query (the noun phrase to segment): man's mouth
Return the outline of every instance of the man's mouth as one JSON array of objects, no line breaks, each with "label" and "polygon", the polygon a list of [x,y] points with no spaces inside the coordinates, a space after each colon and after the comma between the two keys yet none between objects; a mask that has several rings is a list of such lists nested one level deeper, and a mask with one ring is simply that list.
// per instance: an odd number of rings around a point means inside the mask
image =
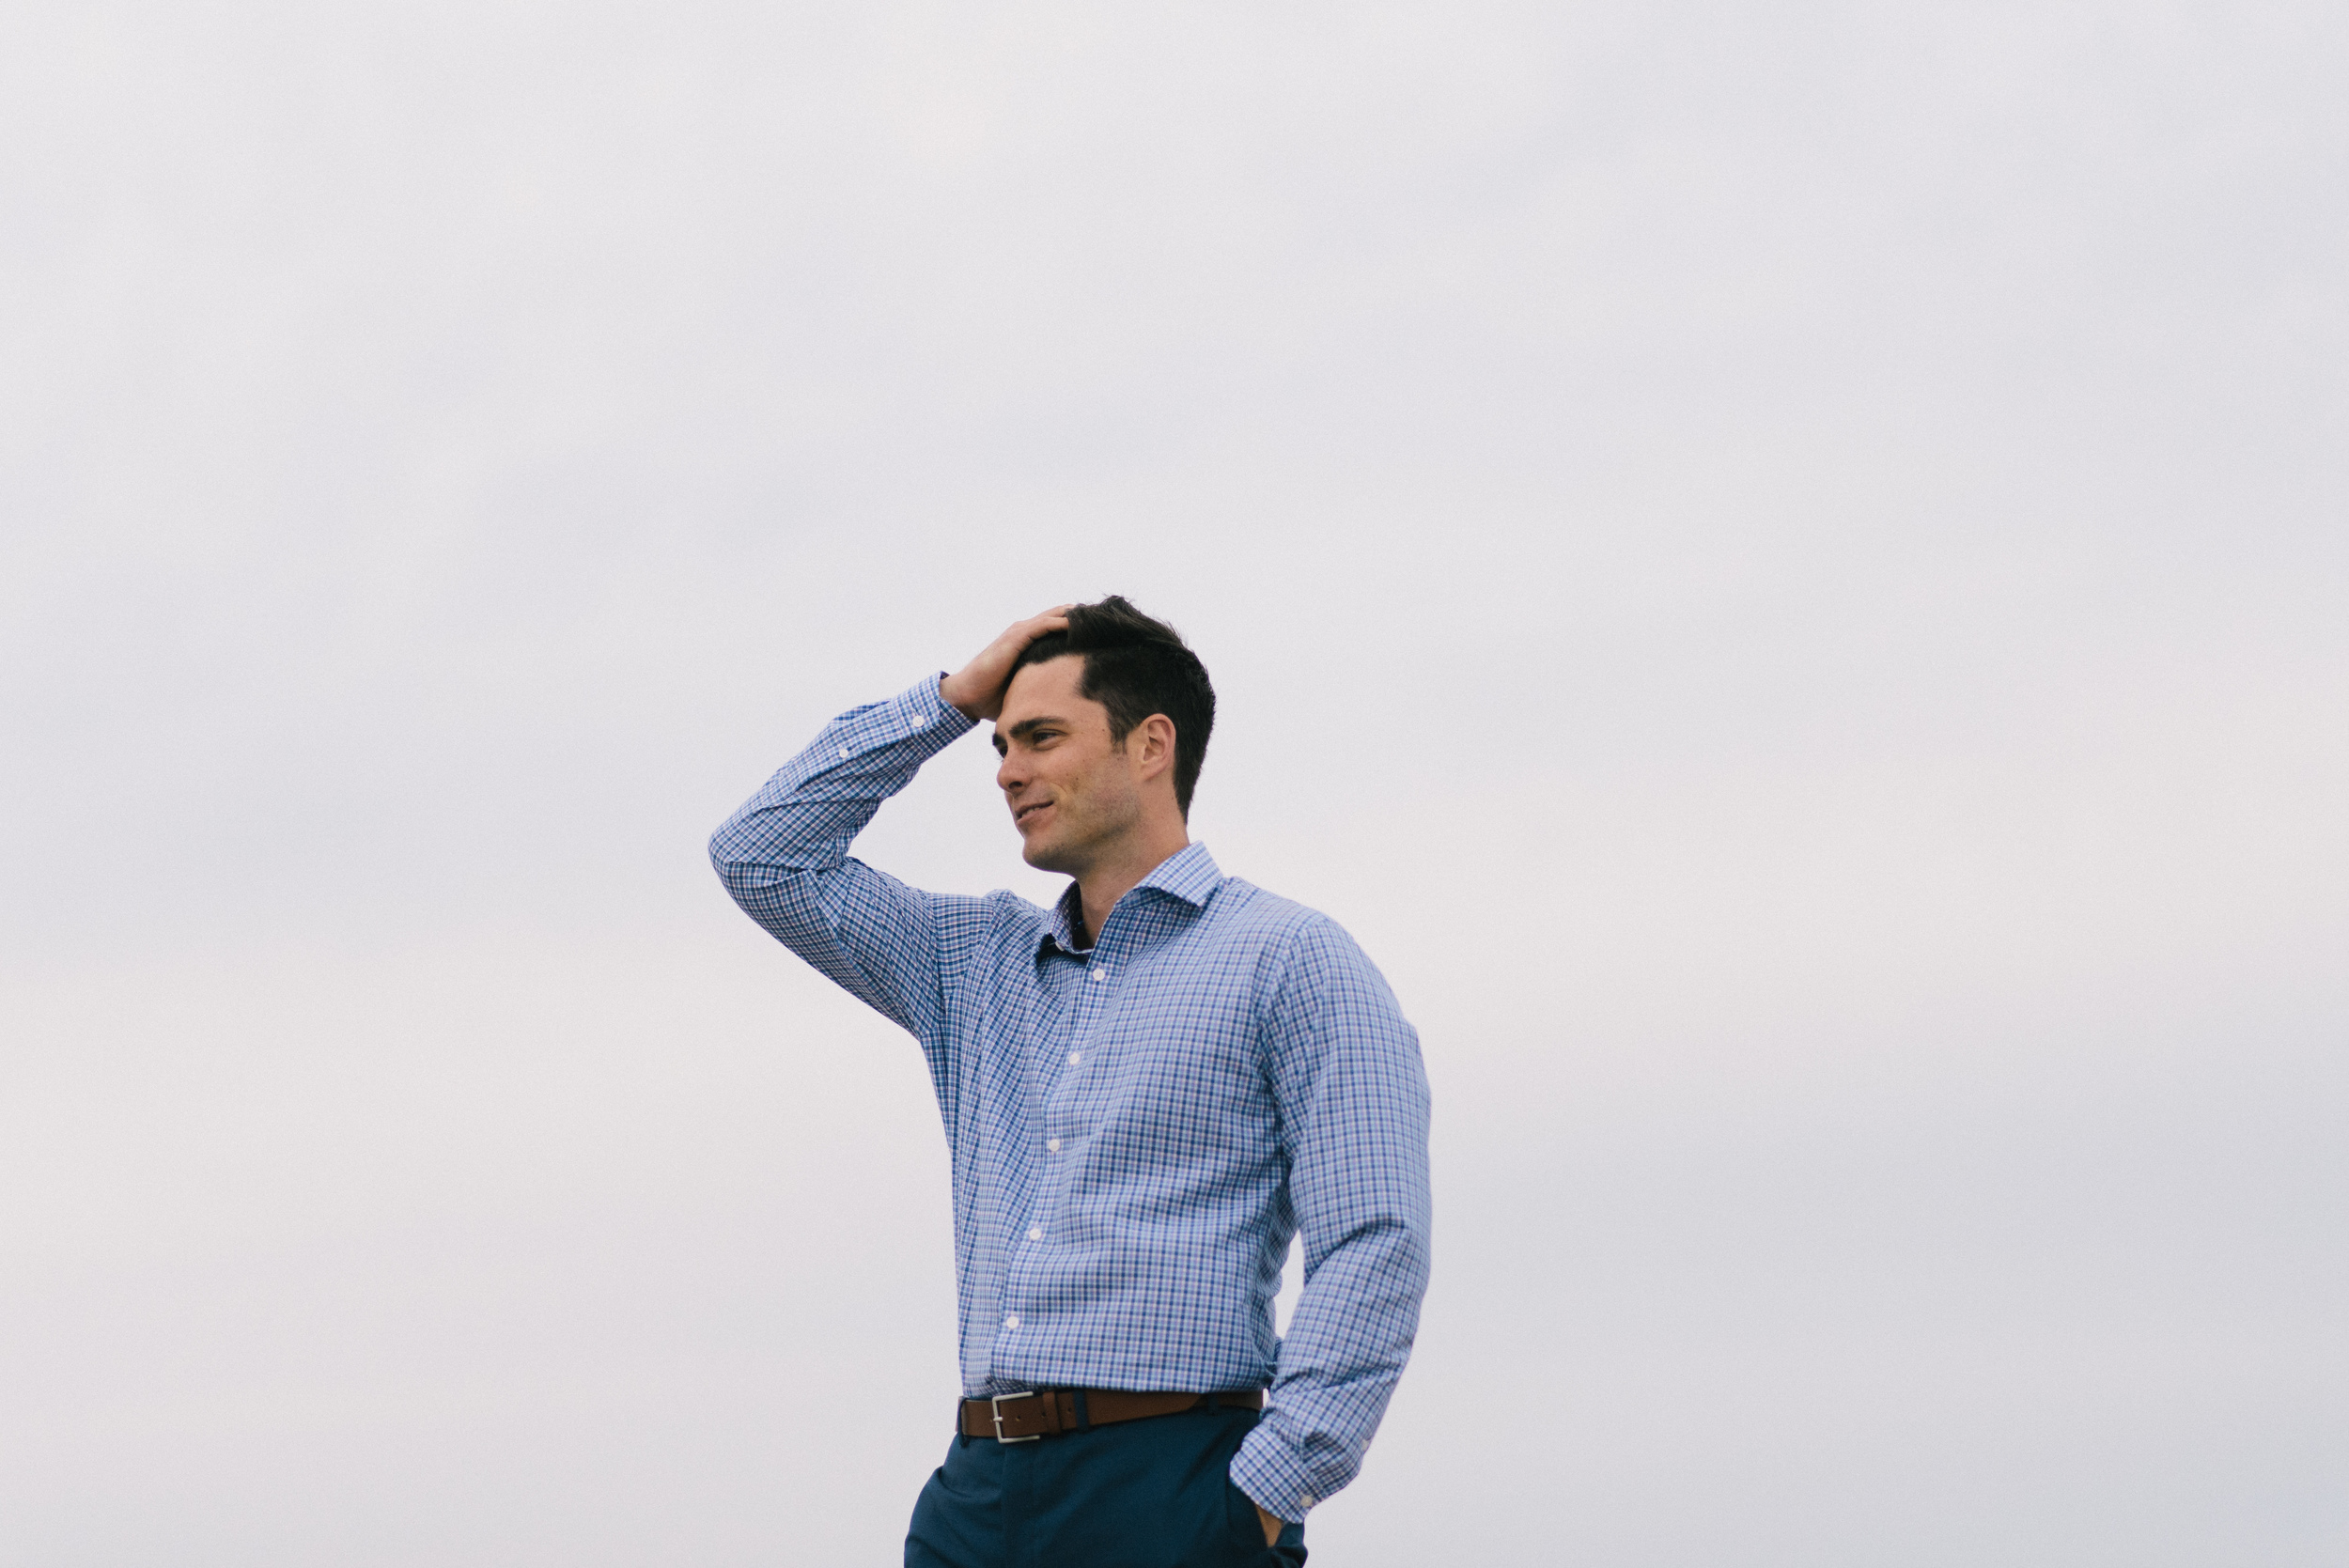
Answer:
[{"label": "man's mouth", "polygon": [[1014,815],[1015,826],[1023,826],[1030,817],[1051,804],[1050,800],[1028,803],[1016,809]]}]

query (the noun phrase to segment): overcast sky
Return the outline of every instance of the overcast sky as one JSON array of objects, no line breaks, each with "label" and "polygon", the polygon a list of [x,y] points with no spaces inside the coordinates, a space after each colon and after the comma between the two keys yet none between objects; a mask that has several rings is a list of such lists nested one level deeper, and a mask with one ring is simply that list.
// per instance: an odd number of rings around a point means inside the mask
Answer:
[{"label": "overcast sky", "polygon": [[[0,33],[0,1558],[43,1568],[579,1568],[892,1562],[956,1395],[945,1150],[916,1050],[737,915],[703,860],[708,831],[832,714],[934,675],[1044,604],[1121,591],[1190,635],[1222,698],[1192,824],[1226,870],[1335,914],[1382,965],[1421,1030],[1437,1103],[1438,1262],[1418,1353],[1360,1483],[1312,1516],[1316,1563],[1562,1562],[1621,1568],[2335,1568],[2349,1533],[2349,11],[2325,4],[1628,5],[34,4]],[[1056,892],[1024,868],[976,738],[936,759],[859,852],[928,887]]]}]

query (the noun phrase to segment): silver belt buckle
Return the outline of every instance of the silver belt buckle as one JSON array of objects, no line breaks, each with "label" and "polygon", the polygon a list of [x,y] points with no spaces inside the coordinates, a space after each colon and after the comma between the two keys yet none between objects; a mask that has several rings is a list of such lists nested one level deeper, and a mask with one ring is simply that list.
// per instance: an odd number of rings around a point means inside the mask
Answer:
[{"label": "silver belt buckle", "polygon": [[1034,1399],[1042,1396],[1035,1389],[991,1396],[990,1403],[996,1440],[1003,1444],[1041,1440],[1042,1434],[1034,1434],[1023,1436],[1008,1436],[1003,1434],[1003,1414],[1001,1407],[1005,1400]]}]

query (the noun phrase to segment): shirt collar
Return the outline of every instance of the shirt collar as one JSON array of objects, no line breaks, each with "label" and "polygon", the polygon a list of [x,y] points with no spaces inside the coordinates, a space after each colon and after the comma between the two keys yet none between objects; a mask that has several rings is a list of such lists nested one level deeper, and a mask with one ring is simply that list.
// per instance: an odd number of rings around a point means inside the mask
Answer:
[{"label": "shirt collar", "polygon": [[[1160,863],[1128,893],[1148,891],[1162,893],[1202,909],[1224,878],[1205,844],[1193,842]],[[1047,934],[1040,945],[1046,948],[1055,945],[1069,953],[1081,952],[1073,943],[1073,913],[1081,895],[1074,881],[1049,910]]]}]

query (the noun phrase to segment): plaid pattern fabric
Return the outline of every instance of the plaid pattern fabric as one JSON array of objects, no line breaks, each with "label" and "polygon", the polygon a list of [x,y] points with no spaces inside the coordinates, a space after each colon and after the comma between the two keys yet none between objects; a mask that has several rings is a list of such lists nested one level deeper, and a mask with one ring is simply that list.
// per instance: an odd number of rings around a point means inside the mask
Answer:
[{"label": "plaid pattern fabric", "polygon": [[[1073,948],[1069,895],[1049,911],[1014,895],[948,896],[915,890],[847,856],[850,840],[926,759],[973,726],[941,700],[935,679],[837,718],[712,836],[711,859],[738,905],[803,959],[914,1036],[925,1051],[952,1152],[961,1360],[967,1396],[1053,1386],[1201,1390],[1271,1386],[1270,1409],[1231,1465],[1234,1483],[1270,1512],[1294,1520],[1352,1480],[1408,1357],[1429,1269],[1428,1095],[1415,1034],[1378,971],[1334,921],[1222,874],[1200,844],[1175,854],[1119,901],[1089,952]],[[1291,1235],[1301,1234],[1305,1282],[1285,1340],[1275,1336],[1271,1305]]]}]

